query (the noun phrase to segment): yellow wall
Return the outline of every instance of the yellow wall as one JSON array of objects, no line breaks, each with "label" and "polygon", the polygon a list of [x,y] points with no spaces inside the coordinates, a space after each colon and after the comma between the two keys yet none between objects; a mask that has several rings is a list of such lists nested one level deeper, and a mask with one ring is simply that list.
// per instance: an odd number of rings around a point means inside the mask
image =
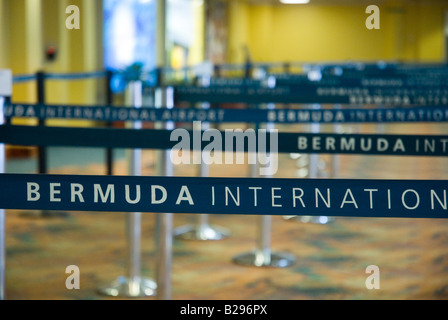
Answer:
[{"label": "yellow wall", "polygon": [[8,3],[4,0],[0,0],[0,49],[1,47],[0,54],[0,68],[6,68],[9,64],[9,51],[4,49],[8,47],[9,41],[9,28],[8,24],[9,20],[8,9],[7,7]]},{"label": "yellow wall", "polygon": [[368,16],[365,12],[366,6],[292,5],[253,5],[238,1],[231,1],[229,27],[229,52],[230,62],[241,63],[243,59],[241,47],[245,44],[249,47],[253,60],[261,62],[298,61],[308,62],[394,60],[417,61],[443,61],[443,12],[448,9],[448,3],[444,5],[408,5],[404,4],[380,6],[381,30],[368,30],[365,26],[365,21]]},{"label": "yellow wall", "polygon": [[[9,36],[7,48],[9,49],[9,54],[10,58],[8,62],[7,68],[11,68],[14,74],[25,74],[30,72],[30,70],[37,70],[40,66],[42,55],[42,50],[40,38],[41,34],[40,23],[40,3],[30,0],[19,0],[15,1],[7,0],[7,11],[5,12],[9,18],[8,32]],[[13,87],[13,97],[21,98],[25,102],[33,102],[36,98],[36,91],[34,83],[25,83]]]},{"label": "yellow wall", "polygon": [[439,60],[443,58],[444,51],[443,44],[443,19],[444,11],[448,10],[448,4],[444,6],[435,6],[437,7],[424,6],[420,7],[416,12],[416,19],[418,22],[418,32],[417,37],[418,41],[417,48],[417,60],[426,61]]},{"label": "yellow wall", "polygon": [[[44,64],[45,70],[49,72],[64,73],[97,71],[103,69],[101,55],[102,41],[101,34],[102,12],[101,1],[81,0],[46,0],[42,2],[45,6],[43,12],[45,45],[56,44],[59,50],[57,61]],[[103,90],[101,89],[103,85],[104,80],[88,79],[90,80],[62,81],[48,81],[47,99],[48,103],[63,103],[92,104],[101,102]],[[66,7],[70,5],[77,5],[80,10],[80,29],[66,29],[65,22],[68,16],[65,12]]]},{"label": "yellow wall", "polygon": [[[102,8],[101,1],[81,0],[0,0],[0,41],[1,47],[0,66],[12,69],[14,74],[31,74],[41,70],[48,72],[82,72],[102,69],[101,58],[101,40]],[[76,4],[81,10],[81,30],[68,30],[65,26],[65,21],[68,16],[65,12],[66,6]],[[66,83],[70,89],[87,89],[87,91],[77,92],[70,95],[70,100],[76,99],[78,103],[91,101],[97,98],[96,93],[89,89],[91,84],[82,85],[75,83]],[[36,99],[34,85],[24,85],[17,85],[12,98],[18,101],[28,101],[32,102]],[[46,62],[44,58],[44,50],[47,45],[56,45],[58,49],[58,55],[55,62]],[[66,95],[61,94],[63,85],[57,90],[48,90],[47,97],[49,101],[61,99]]]},{"label": "yellow wall", "polygon": [[194,36],[193,43],[190,49],[190,53],[188,58],[188,65],[192,66],[201,63],[204,59],[204,39],[205,35],[204,30],[204,2],[196,0],[192,2],[193,8],[193,15],[194,15],[193,19],[194,23],[193,29]]},{"label": "yellow wall", "polygon": [[243,47],[248,45],[248,39],[250,39],[249,26],[250,28],[249,19],[249,7],[244,1],[238,0],[234,0],[229,2],[229,15],[228,30],[229,34],[228,45],[228,53],[229,59],[231,63],[243,63],[245,59],[244,51]]},{"label": "yellow wall", "polygon": [[[0,67],[12,69],[14,75],[33,74],[40,70],[47,72],[56,73],[89,72],[103,69],[102,62],[102,1],[82,0],[0,0],[0,42],[1,48]],[[105,85],[104,79],[91,79],[87,80],[65,81],[47,80],[46,103],[68,103],[89,105],[103,103],[104,99]],[[36,86],[34,82],[13,85],[13,101],[33,103],[37,102]],[[77,5],[80,10],[80,16],[81,28],[68,30],[65,26],[65,22],[68,16],[65,11],[68,5]],[[49,45],[55,45],[58,49],[56,61],[52,62],[45,61],[44,56],[45,48]],[[67,124],[76,125],[86,125],[91,122],[54,120],[48,123],[63,125]],[[34,123],[34,121],[18,119],[16,123]]]},{"label": "yellow wall", "polygon": [[[252,60],[262,62],[297,61],[311,62],[356,60],[361,61],[379,60],[428,61],[442,61],[444,53],[443,26],[443,13],[448,10],[448,4],[430,5],[423,2],[419,5],[410,5],[403,2],[381,6],[381,30],[368,30],[365,26],[365,6],[269,5],[253,5],[244,0],[229,0],[229,31],[228,54],[230,63],[243,63],[246,57],[244,47],[249,48]],[[0,67],[12,69],[14,74],[29,74],[41,70],[52,72],[82,72],[102,69],[102,1],[82,0],[0,0]],[[68,82],[48,81],[47,103],[73,103],[84,104],[101,103],[104,98],[104,83],[99,79]],[[203,6],[197,8],[195,48],[191,53],[190,65],[201,62],[204,53]],[[13,100],[17,102],[36,102],[35,83],[14,85]],[[65,28],[66,13],[65,8],[73,3],[81,9],[81,30],[69,30]],[[46,45],[55,44],[59,49],[57,61],[51,63],[45,62],[43,54]]]},{"label": "yellow wall", "polygon": [[[40,70],[53,73],[66,73],[94,71],[103,69],[102,56],[102,21],[102,0],[0,0],[0,67],[12,69],[14,75],[25,74],[33,74]],[[53,104],[61,103],[82,104],[92,105],[104,102],[105,86],[104,79],[98,80],[79,80],[75,81],[47,80],[46,102]],[[204,61],[204,3],[199,0],[194,0],[194,43],[191,48],[188,64],[194,65]],[[13,102],[20,102],[35,103],[37,99],[35,82],[31,82],[23,84],[15,84],[13,90]],[[69,31],[65,26],[65,22],[68,16],[65,11],[68,5],[75,5],[79,7],[81,26],[80,30],[73,29]],[[58,49],[57,58],[54,62],[47,62],[44,58],[44,50],[49,45],[56,45]],[[164,65],[164,37],[159,37],[158,64]],[[164,21],[159,17],[158,25],[159,29],[163,29]],[[160,5],[164,0],[157,0]],[[161,5],[158,10],[164,11]]]}]

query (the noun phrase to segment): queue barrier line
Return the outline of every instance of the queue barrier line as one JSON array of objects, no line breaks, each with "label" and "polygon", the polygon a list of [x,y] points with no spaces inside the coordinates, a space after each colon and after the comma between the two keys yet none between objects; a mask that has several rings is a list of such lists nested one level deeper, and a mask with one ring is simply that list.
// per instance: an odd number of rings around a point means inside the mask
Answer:
[{"label": "queue barrier line", "polygon": [[[44,79],[55,80],[79,80],[93,78],[99,78],[107,76],[107,71],[96,71],[92,72],[68,73],[44,73]],[[17,75],[13,77],[13,82],[14,84],[32,81],[36,81],[38,77],[37,74],[30,74],[28,75]]]},{"label": "queue barrier line", "polygon": [[[12,77],[12,83],[16,84],[31,81],[36,81],[37,97],[37,102],[41,105],[45,103],[46,99],[46,83],[48,79],[49,81],[56,80],[66,80],[70,81],[75,80],[82,80],[89,79],[104,78],[107,84],[106,89],[106,104],[112,104],[112,94],[111,85],[112,71],[108,70],[101,70],[99,71],[80,72],[70,73],[51,73],[43,71],[39,71],[35,74],[29,75],[19,75]],[[45,148],[39,147],[38,150],[38,173],[47,173],[47,153]],[[107,174],[112,174],[113,161],[112,156],[112,150],[108,149],[106,151]],[[46,124],[45,118],[38,118],[38,126],[45,126]],[[40,216],[48,216],[49,214],[42,212]]]},{"label": "queue barrier line", "polygon": [[[441,202],[437,195],[438,194],[435,194],[431,193],[432,200],[431,201],[433,202],[438,200],[442,207],[445,206],[446,208],[446,204]],[[404,203],[408,210],[410,207],[408,203]],[[407,193],[412,192],[416,192],[415,190],[413,191],[408,191],[409,189],[405,191]],[[440,192],[444,195],[445,190],[441,190]],[[345,200],[348,193],[344,197],[343,203],[344,202],[345,204]],[[52,184],[54,188],[57,183],[56,184]],[[353,202],[349,200],[347,203]],[[402,194],[402,200],[404,196]],[[277,198],[273,196],[273,200],[275,198]],[[417,193],[413,193],[414,195]],[[54,189],[53,190],[52,192],[54,192]],[[164,212],[166,212],[165,209]],[[209,212],[209,210],[206,211]],[[27,192],[29,191],[28,189]],[[370,192],[372,192],[371,190]],[[56,188],[57,190],[57,187]],[[389,192],[389,189],[388,190]],[[440,196],[440,193],[439,194]],[[54,197],[54,194],[53,195]],[[418,194],[417,195],[418,197]]]},{"label": "queue barrier line", "polygon": [[37,79],[37,75],[16,75],[18,76],[14,76],[13,81],[14,84],[27,82],[32,81],[38,80]]},{"label": "queue barrier line", "polygon": [[[446,203],[441,200],[442,199],[446,199],[444,198],[446,191],[447,190],[443,189],[437,190],[431,189],[431,196],[430,194],[431,200],[431,205],[434,206],[434,203],[438,203],[441,207],[446,209]],[[415,206],[412,203],[412,198],[411,201],[411,205],[410,203],[402,199],[404,199],[405,195],[413,195],[416,197],[418,197],[418,204],[420,204],[420,197],[416,190],[412,189],[405,189],[407,190],[403,191],[401,199],[404,207],[409,210],[414,210],[415,208],[413,207],[418,207],[417,203]],[[351,190],[349,193],[348,190],[344,197],[343,202],[343,204],[348,204],[346,205],[353,204],[354,200],[353,196],[351,194]],[[56,194],[58,193],[59,189],[58,191],[57,181],[56,183],[49,184],[52,185],[50,193],[52,193],[53,198],[52,199],[58,198],[58,196],[56,195],[55,197],[55,192]],[[273,200],[272,204],[274,205],[275,198],[277,200],[279,195],[277,194],[274,195],[274,189],[277,190],[282,189],[278,187],[274,187],[276,188],[271,188],[272,196],[272,200]],[[368,192],[370,196],[370,201],[372,201],[372,192],[375,192],[372,190],[378,190],[376,189],[366,189],[363,191],[368,190],[370,190]],[[300,195],[294,194],[293,198],[298,201],[303,199],[302,198]],[[169,211],[163,210],[163,212],[176,212],[173,210]],[[387,189],[387,194],[390,195],[390,190],[392,189]],[[35,191],[31,192],[32,195],[37,193],[36,189]],[[30,191],[28,188],[27,193],[27,198],[28,196]],[[187,195],[187,202],[190,203],[190,202]],[[346,202],[347,197],[351,197],[351,201],[349,198]],[[184,200],[182,195],[181,200],[181,201]],[[269,215],[272,215],[272,212],[269,212]],[[79,187],[79,184],[75,184],[75,185]],[[209,211],[211,210],[207,210],[207,213],[211,212]],[[37,175],[40,176],[47,176],[45,175]],[[292,189],[296,191],[299,189]],[[35,186],[35,181],[34,184],[31,186]],[[237,185],[237,191],[239,187]],[[256,187],[256,190],[258,190],[258,187]],[[197,210],[195,210],[195,213],[197,213]],[[179,200],[180,195],[180,193],[178,198]],[[239,198],[239,193],[238,195],[238,200]],[[326,200],[329,202],[329,199]],[[184,188],[184,192],[185,194],[185,190]],[[136,209],[134,208],[135,209],[131,211],[133,211]],[[71,184],[70,184],[71,186],[73,185]],[[100,189],[95,189],[98,190]],[[51,195],[50,198],[51,200]],[[296,197],[299,196],[298,198]],[[438,215],[437,218],[439,217]]]},{"label": "queue barrier line", "polygon": [[[325,64],[315,64],[304,62],[287,62],[255,63],[231,64],[214,64],[213,67],[219,70],[235,70],[246,71],[247,69],[260,68],[264,69],[275,68],[282,68],[294,66],[299,66],[308,70],[319,70],[323,72],[329,69],[338,68],[345,71],[340,76],[331,75],[331,79],[358,79],[360,74],[378,79],[378,73],[381,73],[384,78],[388,79],[392,77],[399,78],[397,77],[406,78],[417,77],[430,72],[434,79],[434,74],[440,77],[445,76],[448,72],[448,68],[446,64],[413,64],[409,65],[405,64],[387,63],[353,63],[337,64],[333,63]],[[104,77],[106,76],[107,71],[93,71],[91,72],[59,73],[45,73],[45,78],[49,79],[70,80]],[[197,66],[190,66],[179,69],[165,68],[158,68],[142,71],[142,74],[150,74],[160,72],[164,73],[175,72],[185,72],[194,71]],[[284,74],[271,74],[283,81],[294,81],[302,78],[304,74],[295,74],[288,73]],[[17,75],[13,77],[13,82],[18,83],[37,80],[35,74]],[[114,70],[109,70],[117,74],[121,74],[132,73],[132,71]]]},{"label": "queue barrier line", "polygon": [[383,180],[327,179],[242,178],[116,176],[68,175],[30,174],[0,174],[0,188],[5,191],[0,194],[0,208],[25,210],[32,209],[80,211],[177,213],[194,214],[202,213],[213,214],[276,215],[305,215],[357,217],[420,218],[448,218],[447,199],[448,180]]},{"label": "queue barrier line", "polygon": [[349,105],[370,104],[382,104],[392,106],[397,105],[444,105],[448,104],[448,90],[439,93],[429,90],[419,89],[412,92],[408,92],[404,90],[387,88],[382,88],[354,87],[320,86],[317,84],[306,88],[290,86],[282,86],[270,88],[262,87],[203,87],[181,86],[176,86],[175,99],[179,102],[187,102],[194,103],[198,102],[221,103],[249,103],[254,104],[273,103],[296,104],[311,104],[315,103],[326,104],[345,104]]},{"label": "queue barrier line", "polygon": [[332,104],[336,103],[343,104],[350,104],[350,97],[347,95],[318,95],[317,92],[305,92],[297,90],[293,90],[288,87],[276,87],[272,88],[258,87],[239,87],[235,86],[230,88],[224,87],[204,87],[182,86],[175,87],[175,101],[180,102],[188,102],[193,103],[198,102],[221,103],[250,103],[254,104],[271,103],[296,103],[307,104],[319,102]]},{"label": "queue barrier line", "polygon": [[309,109],[284,108],[278,109],[243,109],[221,108],[202,109],[192,108],[176,108],[170,109],[164,108],[142,107],[141,108],[117,106],[58,105],[26,104],[18,104],[5,105],[4,115],[7,119],[18,117],[46,119],[71,119],[105,121],[137,121],[160,122],[171,121],[185,122],[200,121],[218,123],[235,122],[264,123],[268,122],[286,124],[311,123],[388,123],[443,122],[448,121],[448,107],[426,106],[383,108],[369,108]]},{"label": "queue barrier line", "polygon": [[[243,131],[235,131],[230,133],[225,131],[211,130],[213,136],[222,141],[213,141],[213,147],[214,151],[235,152],[310,153],[337,154],[384,155],[407,156],[448,156],[448,136],[444,135],[351,134],[317,133],[268,132],[260,130],[249,130]],[[0,142],[13,145],[36,146],[101,147],[135,149],[147,149],[202,150],[208,146],[210,150],[212,142],[202,140],[203,131],[190,131],[183,129],[178,129],[186,140],[172,135],[174,131],[150,129],[141,130],[131,129],[103,128],[76,128],[3,125],[0,129]],[[265,146],[259,146],[264,142]],[[249,139],[247,144],[245,139]]]},{"label": "queue barrier line", "polygon": [[79,73],[46,73],[45,75],[45,79],[52,80],[79,80],[95,78],[102,78],[107,76],[107,71],[93,71],[95,72]]},{"label": "queue barrier line", "polygon": [[[374,87],[371,80],[368,87],[362,85],[361,81],[351,80],[341,81],[335,78],[330,79],[324,78],[320,81],[309,81],[308,76],[304,74],[299,86],[287,81],[280,81],[274,76],[270,76],[262,81],[256,80],[240,79],[240,81],[230,80],[210,79],[210,85],[205,88],[185,87],[178,87],[175,96],[177,102],[187,102],[192,103],[197,102],[220,103],[226,102],[233,103],[237,102],[259,104],[268,107],[274,102],[279,103],[323,103],[406,105],[415,105],[419,103],[425,106],[429,103],[444,104],[448,102],[448,95],[442,86],[437,91],[427,88],[423,90],[415,86],[403,86],[391,89],[383,85],[384,82],[378,82]],[[253,252],[235,257],[234,262],[245,265],[268,266],[286,266],[293,262],[294,258],[289,255],[273,255],[269,244],[270,230],[269,216],[263,216],[259,219],[257,243],[257,249]],[[285,111],[281,110],[278,114],[270,113],[269,120],[263,122],[270,123],[274,120],[285,120],[287,112],[291,115],[290,119],[304,117],[296,114],[292,111]],[[327,112],[323,118],[322,113],[312,113],[316,117],[312,121],[309,113],[305,114],[314,129],[319,119],[323,119],[336,118],[331,112]],[[311,154],[315,161],[310,162],[317,165],[317,153],[305,152]],[[315,143],[320,144],[320,138],[316,137]],[[312,141],[305,140],[306,145]],[[311,178],[311,168],[311,164],[309,172]],[[381,114],[378,118],[384,118]],[[347,99],[343,103],[342,99]]]}]

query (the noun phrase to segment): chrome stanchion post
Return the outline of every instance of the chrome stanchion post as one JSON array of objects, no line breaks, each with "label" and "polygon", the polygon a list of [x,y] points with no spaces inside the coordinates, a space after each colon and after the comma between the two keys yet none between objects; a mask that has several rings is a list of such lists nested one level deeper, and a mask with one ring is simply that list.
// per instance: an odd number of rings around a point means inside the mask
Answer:
[{"label": "chrome stanchion post", "polygon": [[[36,74],[37,104],[41,105],[45,105],[46,101],[46,89],[47,83],[46,79],[48,75],[43,71],[38,71]],[[31,210],[33,211],[22,212],[20,215],[24,217],[39,218],[54,218],[67,217],[70,213],[66,212],[46,210]],[[49,160],[48,153],[49,149],[48,147],[38,146],[37,149],[37,161],[38,167],[37,169],[39,174],[45,174],[49,173]],[[38,126],[46,126],[47,121],[44,119],[38,119]]]},{"label": "chrome stanchion post", "polygon": [[[45,104],[46,98],[46,85],[45,74],[42,70],[36,73],[37,89],[37,96],[38,104]],[[39,174],[44,174],[48,173],[47,154],[47,149],[44,147],[38,147],[38,170]],[[38,126],[45,126],[46,124],[45,119],[38,119]],[[43,210],[42,214],[44,215],[47,213]]]},{"label": "chrome stanchion post", "polygon": [[[217,226],[209,224],[209,214],[198,214],[197,221],[195,224],[188,225],[179,227],[175,229],[174,234],[177,239],[188,240],[220,240],[228,237],[230,233],[227,229]],[[209,177],[209,166],[206,160],[207,155],[198,150],[193,152],[194,156],[200,161],[200,177]],[[193,124],[193,130],[198,131],[210,129],[210,123],[206,122],[202,122],[200,126],[198,122]],[[202,77],[201,80],[202,81],[201,86],[209,86],[210,81],[210,77]],[[201,109],[210,109],[210,103],[201,103]]]},{"label": "chrome stanchion post", "polygon": [[[256,249],[253,251],[239,255],[233,258],[233,262],[240,265],[262,267],[275,267],[282,268],[287,267],[295,263],[296,259],[294,255],[284,252],[273,252],[271,249],[271,240],[272,216],[268,215],[259,215],[258,220],[257,236]],[[254,161],[250,161],[251,165],[250,172],[252,178],[260,176],[258,170],[259,168],[258,164]],[[273,123],[266,123],[266,131],[268,132],[272,131],[275,127]],[[267,173],[264,178],[273,178],[273,171]],[[275,104],[268,104],[268,108],[275,108]],[[252,152],[247,155],[252,158],[255,156]],[[268,169],[271,170],[272,166]]]},{"label": "chrome stanchion post", "polygon": [[[128,246],[127,269],[127,273],[126,277],[120,277],[110,285],[100,288],[99,291],[103,294],[111,296],[142,297],[155,295],[157,286],[155,281],[141,277],[141,212],[126,213],[126,222]],[[129,151],[129,175],[136,176],[140,176],[142,164],[141,161],[142,153],[142,149],[134,149]],[[129,84],[132,105],[138,108],[142,106],[142,81],[134,81]],[[142,123],[139,121],[134,121],[131,126],[132,129],[142,129]]]},{"label": "chrome stanchion post", "polygon": [[[4,300],[5,296],[5,261],[6,257],[5,236],[5,210],[0,208],[0,300]],[[2,143],[0,143],[0,173],[5,173],[5,162],[6,158],[5,151],[5,145]],[[2,96],[0,96],[0,125],[4,125],[4,108],[5,98]]]},{"label": "chrome stanchion post", "polygon": [[[159,300],[170,300],[172,292],[171,288],[172,258],[173,219],[172,213],[156,213],[155,239],[156,247],[156,270],[157,292],[156,298]],[[157,150],[157,156],[158,174],[161,176],[174,176],[174,171],[173,165],[170,159],[170,150]],[[155,107],[158,108],[162,107],[165,101],[166,107],[170,109],[174,107],[174,99],[173,101],[174,92],[172,87],[168,87],[164,93],[162,88],[156,89],[155,96]],[[174,130],[174,122],[170,121],[165,123],[157,122],[156,129],[161,129]]]},{"label": "chrome stanchion post", "polygon": [[[333,154],[332,157],[331,175],[332,176],[330,177],[334,179],[339,177],[340,165],[340,155],[338,154]],[[333,132],[337,134],[341,133],[341,129],[342,127],[340,123],[335,123],[333,126]],[[334,108],[337,109],[341,109],[341,105],[335,105]]]},{"label": "chrome stanchion post", "polygon": [[[5,281],[6,259],[6,246],[5,239],[6,225],[5,210],[0,208],[0,300],[5,300]],[[10,97],[12,93],[12,74],[11,70],[0,70],[0,125],[5,125],[4,112],[4,106],[6,102],[7,97]],[[5,172],[6,161],[5,144],[0,143],[0,174]]]},{"label": "chrome stanchion post", "polygon": [[[113,104],[113,92],[111,86],[111,82],[113,77],[113,73],[111,70],[107,70],[106,73],[106,105],[108,106],[112,106]],[[113,175],[113,149],[111,148],[107,148],[105,157],[106,159],[106,169],[107,175]],[[109,120],[105,125],[109,128],[113,127],[113,123]]]},{"label": "chrome stanchion post", "polygon": [[[309,178],[314,179],[318,178],[319,164],[319,155],[315,153],[309,155]],[[312,124],[311,122],[311,133],[315,134],[316,133],[320,133],[321,129],[321,125],[318,123],[313,122]],[[320,109],[320,105],[314,104],[312,109]]]},{"label": "chrome stanchion post", "polygon": [[[295,221],[307,223],[326,224],[332,220],[332,218],[327,216],[308,216],[304,215],[302,216],[285,216],[284,219],[290,221]],[[315,179],[319,177],[319,154],[309,154],[309,170],[308,177],[311,179]],[[311,125],[311,133],[321,133],[321,127],[320,123],[313,122]],[[313,104],[313,109],[319,109],[321,108],[320,104]]]}]

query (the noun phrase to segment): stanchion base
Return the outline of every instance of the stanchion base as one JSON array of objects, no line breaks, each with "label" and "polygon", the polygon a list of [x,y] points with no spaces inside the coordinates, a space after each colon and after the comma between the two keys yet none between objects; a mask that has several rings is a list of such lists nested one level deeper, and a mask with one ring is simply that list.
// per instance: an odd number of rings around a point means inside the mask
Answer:
[{"label": "stanchion base", "polygon": [[138,278],[138,280],[130,280],[123,276],[109,284],[98,289],[98,292],[103,295],[115,297],[126,297],[130,298],[143,297],[155,296],[156,294],[157,285],[155,281],[145,278]]},{"label": "stanchion base", "polygon": [[327,224],[335,220],[331,217],[325,216],[283,216],[283,219],[287,221],[296,222],[308,223],[319,224]]},{"label": "stanchion base", "polygon": [[57,211],[37,210],[31,210],[33,211],[28,211],[20,212],[19,215],[20,216],[24,218],[31,218],[36,219],[40,218],[44,219],[61,218],[66,218],[70,216],[70,212]]},{"label": "stanchion base", "polygon": [[295,256],[291,254],[282,252],[273,252],[269,255],[264,254],[258,251],[251,252],[239,255],[233,258],[233,262],[239,265],[247,266],[264,267],[268,267],[283,268],[288,267],[294,264],[296,260]]},{"label": "stanchion base", "polygon": [[175,238],[183,240],[201,240],[203,241],[208,240],[221,240],[228,237],[231,233],[229,231],[223,228],[217,226],[213,226],[206,224],[202,225],[188,225],[177,228],[174,230],[174,234]]}]

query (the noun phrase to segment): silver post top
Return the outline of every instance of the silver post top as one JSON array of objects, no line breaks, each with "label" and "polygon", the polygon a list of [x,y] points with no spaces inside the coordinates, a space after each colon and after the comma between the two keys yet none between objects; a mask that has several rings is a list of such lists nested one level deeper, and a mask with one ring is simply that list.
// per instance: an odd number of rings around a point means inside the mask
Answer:
[{"label": "silver post top", "polygon": [[0,70],[0,96],[6,97],[10,97],[12,94],[12,84],[13,80],[12,75],[12,71],[8,69],[2,69],[4,70]]}]

